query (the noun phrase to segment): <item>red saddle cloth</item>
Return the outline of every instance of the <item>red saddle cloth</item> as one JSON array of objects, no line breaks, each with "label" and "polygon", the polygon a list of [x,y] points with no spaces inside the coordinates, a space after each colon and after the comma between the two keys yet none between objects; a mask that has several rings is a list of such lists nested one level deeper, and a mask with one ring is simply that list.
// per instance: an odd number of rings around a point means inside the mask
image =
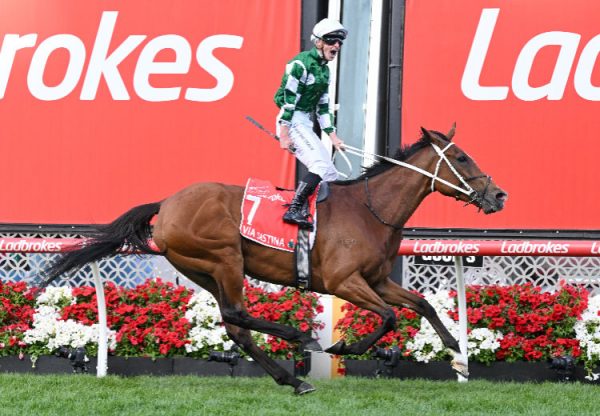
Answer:
[{"label": "red saddle cloth", "polygon": [[[240,230],[242,236],[265,246],[286,251],[293,252],[297,242],[298,226],[283,222],[282,218],[287,209],[285,205],[290,203],[294,195],[294,191],[280,190],[275,187],[268,181],[250,178],[247,182],[242,203]],[[318,187],[309,198],[309,207],[314,223],[316,232],[316,203],[318,191]]]}]

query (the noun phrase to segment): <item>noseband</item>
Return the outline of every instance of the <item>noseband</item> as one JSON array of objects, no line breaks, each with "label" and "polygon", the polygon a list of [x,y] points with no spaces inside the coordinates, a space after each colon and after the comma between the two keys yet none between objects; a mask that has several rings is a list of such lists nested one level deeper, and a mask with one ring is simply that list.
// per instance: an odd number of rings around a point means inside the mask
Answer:
[{"label": "noseband", "polygon": [[[445,153],[454,143],[450,142],[444,149],[440,149],[436,144],[430,143],[439,157],[431,182],[431,192],[435,192],[435,184],[436,180],[448,184],[447,182],[441,180],[438,175],[442,162],[446,162],[449,168],[455,176],[464,187],[464,189],[456,187],[454,187],[457,191],[454,197],[458,200],[461,192],[472,198],[464,205],[474,204],[478,205],[478,209],[481,210],[481,205],[484,200],[491,182],[491,177],[485,174],[466,178],[463,178],[448,159]],[[478,192],[469,185],[468,182],[481,178],[488,178],[482,194]]]}]

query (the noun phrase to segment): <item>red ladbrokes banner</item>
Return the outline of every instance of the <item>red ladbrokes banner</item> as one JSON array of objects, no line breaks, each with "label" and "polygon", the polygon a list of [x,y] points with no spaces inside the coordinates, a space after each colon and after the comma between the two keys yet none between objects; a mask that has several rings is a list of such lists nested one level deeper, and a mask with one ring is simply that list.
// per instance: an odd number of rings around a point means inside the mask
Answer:
[{"label": "red ladbrokes banner", "polygon": [[410,143],[418,138],[420,126],[445,132],[457,121],[456,142],[472,156],[479,164],[509,195],[505,210],[491,216],[478,215],[475,210],[437,195],[429,197],[411,220],[409,226],[491,228],[557,229],[599,229],[600,194],[598,190],[600,141],[600,65],[597,60],[600,49],[600,2],[541,0],[516,1],[472,0],[458,2],[445,0],[407,0],[403,84],[403,143]]},{"label": "red ladbrokes banner", "polygon": [[299,51],[300,1],[256,0],[141,1],[57,0],[3,0],[0,5],[0,153],[2,157],[2,202],[0,206],[0,223],[105,223],[134,205],[162,199],[194,182],[216,181],[243,185],[250,176],[268,179],[278,186],[293,187],[294,161],[277,143],[244,119],[249,114],[273,130],[277,111],[272,99],[287,61]]}]

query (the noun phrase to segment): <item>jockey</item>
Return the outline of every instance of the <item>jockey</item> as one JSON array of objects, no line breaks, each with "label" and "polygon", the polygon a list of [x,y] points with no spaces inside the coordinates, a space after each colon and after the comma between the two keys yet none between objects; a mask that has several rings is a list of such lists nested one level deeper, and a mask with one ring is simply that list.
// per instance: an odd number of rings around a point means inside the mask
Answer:
[{"label": "jockey", "polygon": [[274,97],[275,102],[280,109],[277,119],[277,133],[280,139],[280,146],[294,154],[299,161],[307,167],[308,173],[299,183],[292,201],[283,218],[285,222],[297,224],[301,228],[312,230],[313,225],[309,218],[308,210],[304,208],[307,198],[313,193],[320,181],[332,181],[337,179],[337,172],[327,150],[313,130],[313,121],[317,118],[321,128],[330,138],[335,150],[344,150],[344,142],[337,136],[332,115],[329,111],[329,99],[328,90],[330,79],[330,71],[327,63],[337,56],[348,32],[339,22],[331,19],[323,19],[314,26],[311,39],[315,46],[311,50],[302,52],[287,63],[281,84]]}]

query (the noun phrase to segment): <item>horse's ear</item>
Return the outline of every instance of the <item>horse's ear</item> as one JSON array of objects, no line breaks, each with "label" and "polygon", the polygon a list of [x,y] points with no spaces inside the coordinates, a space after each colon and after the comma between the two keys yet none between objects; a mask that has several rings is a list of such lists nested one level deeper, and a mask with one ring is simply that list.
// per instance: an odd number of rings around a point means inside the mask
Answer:
[{"label": "horse's ear", "polygon": [[421,132],[422,130],[423,137],[426,141],[431,142],[433,139],[433,137],[429,131],[423,127],[421,127]]},{"label": "horse's ear", "polygon": [[451,141],[455,134],[456,126],[456,122],[454,122],[450,130],[447,135],[447,139],[448,137],[449,141]]}]

